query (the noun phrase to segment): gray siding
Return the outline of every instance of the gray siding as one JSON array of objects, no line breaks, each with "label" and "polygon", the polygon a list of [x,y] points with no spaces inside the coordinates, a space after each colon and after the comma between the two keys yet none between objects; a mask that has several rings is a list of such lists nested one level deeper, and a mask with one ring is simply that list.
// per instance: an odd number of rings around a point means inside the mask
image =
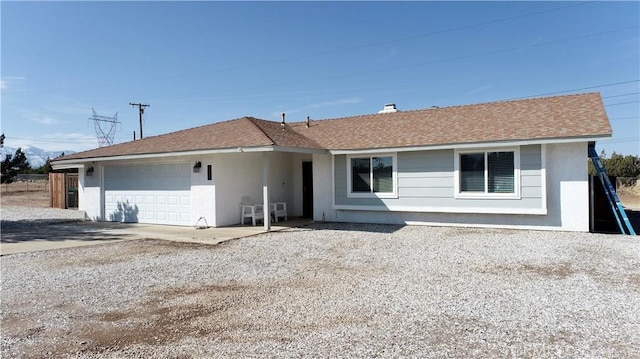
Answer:
[{"label": "gray siding", "polygon": [[335,204],[351,206],[375,206],[383,208],[391,206],[416,207],[417,212],[422,207],[441,207],[465,209],[482,208],[490,208],[537,209],[542,208],[542,186],[541,169],[542,165],[540,145],[520,146],[520,173],[521,199],[467,199],[455,198],[454,187],[454,150],[399,152],[397,158],[398,198],[347,198],[347,155],[337,155],[334,159]]}]

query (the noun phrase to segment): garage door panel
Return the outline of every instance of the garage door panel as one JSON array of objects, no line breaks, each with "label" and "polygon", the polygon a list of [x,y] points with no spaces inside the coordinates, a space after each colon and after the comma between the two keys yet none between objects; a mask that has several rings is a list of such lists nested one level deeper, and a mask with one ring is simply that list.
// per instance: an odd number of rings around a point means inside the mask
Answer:
[{"label": "garage door panel", "polygon": [[178,204],[178,197],[176,196],[171,195],[167,196],[167,198],[168,202],[166,203],[170,206],[174,206]]},{"label": "garage door panel", "polygon": [[[182,195],[155,194],[156,191],[148,191],[148,193],[139,194],[137,190],[136,193],[130,193],[119,195],[105,195],[105,212],[110,219],[110,214],[120,214],[112,217],[116,219],[109,220],[132,222],[166,224],[181,224],[188,225],[190,221],[190,217],[191,209],[189,192]],[[168,213],[174,213],[170,217]]]},{"label": "garage door panel", "polygon": [[191,215],[190,192],[190,163],[166,164],[131,166],[114,166],[105,168],[105,212],[107,220],[116,221],[165,224],[189,225]]}]

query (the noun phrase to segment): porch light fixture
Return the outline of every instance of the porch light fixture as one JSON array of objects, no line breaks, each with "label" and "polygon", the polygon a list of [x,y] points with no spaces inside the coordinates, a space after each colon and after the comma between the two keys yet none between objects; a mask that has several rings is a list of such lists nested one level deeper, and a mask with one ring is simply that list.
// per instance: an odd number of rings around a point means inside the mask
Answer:
[{"label": "porch light fixture", "polygon": [[200,170],[202,166],[202,165],[200,161],[199,161],[195,162],[195,163],[193,167],[193,171],[194,173],[198,173]]},{"label": "porch light fixture", "polygon": [[95,167],[91,166],[87,168],[86,172],[86,176],[92,176],[94,172],[94,168]]}]

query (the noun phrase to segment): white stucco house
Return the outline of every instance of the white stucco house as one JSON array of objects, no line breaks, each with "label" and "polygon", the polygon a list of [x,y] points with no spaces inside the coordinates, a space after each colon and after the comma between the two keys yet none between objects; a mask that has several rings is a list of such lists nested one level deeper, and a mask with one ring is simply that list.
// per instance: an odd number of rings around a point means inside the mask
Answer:
[{"label": "white stucco house", "polygon": [[588,143],[611,137],[611,128],[599,93],[581,94],[406,111],[398,111],[390,106],[376,114],[332,119],[282,123],[246,117],[73,154],[52,161],[54,168],[79,168],[79,207],[90,220],[138,222],[189,226],[202,217],[211,226],[221,227],[240,223],[240,199],[247,194],[256,203],[287,202],[289,216],[304,216],[319,221],[414,224],[584,231],[589,231],[587,149]]}]

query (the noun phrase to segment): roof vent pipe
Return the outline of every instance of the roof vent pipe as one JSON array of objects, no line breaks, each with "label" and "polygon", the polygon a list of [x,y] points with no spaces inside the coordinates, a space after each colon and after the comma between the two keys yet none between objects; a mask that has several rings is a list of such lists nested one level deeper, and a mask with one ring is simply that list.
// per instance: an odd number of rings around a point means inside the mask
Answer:
[{"label": "roof vent pipe", "polygon": [[285,114],[284,112],[280,115],[282,116],[281,125],[283,132],[285,129]]},{"label": "roof vent pipe", "polygon": [[383,110],[379,111],[378,114],[394,113],[398,112],[398,111],[395,104],[391,103],[389,104],[385,104]]},{"label": "roof vent pipe", "polygon": [[308,115],[306,118],[306,128],[309,128],[310,126],[310,118]]}]

